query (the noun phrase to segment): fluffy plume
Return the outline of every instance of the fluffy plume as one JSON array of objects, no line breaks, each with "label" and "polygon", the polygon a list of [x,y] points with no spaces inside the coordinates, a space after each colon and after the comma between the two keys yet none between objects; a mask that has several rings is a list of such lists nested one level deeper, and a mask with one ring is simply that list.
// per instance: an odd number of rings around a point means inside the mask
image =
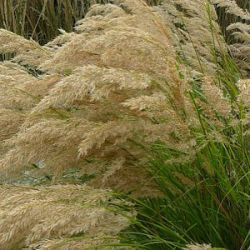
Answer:
[{"label": "fluffy plume", "polygon": [[207,250],[212,249],[211,246],[212,245],[202,244],[189,244],[191,245],[187,245],[183,250]]},{"label": "fluffy plume", "polygon": [[[0,125],[1,129],[0,134],[0,140],[4,140],[11,137],[13,135],[17,132],[19,127],[22,123],[23,123],[25,115],[21,112],[14,111],[9,109],[0,109],[0,118],[1,116]],[[14,121],[16,122],[13,122]]]},{"label": "fluffy plume", "polygon": [[[191,74],[181,81],[176,66],[174,40],[171,36],[171,31],[165,23],[163,16],[168,16],[173,23],[170,14],[185,20],[187,26],[195,21],[199,23],[195,32],[190,30],[193,41],[188,38],[188,31],[185,32],[187,49],[193,43],[196,49],[185,56],[192,59],[199,54],[209,66],[208,72],[213,71],[214,65],[208,51],[202,53],[203,44],[211,44],[211,37],[205,16],[207,11],[201,1],[197,1],[199,8],[193,4],[189,5],[186,1],[164,3],[162,8],[166,13],[155,11],[142,1],[119,1],[118,5],[94,5],[85,19],[78,22],[75,33],[63,33],[60,37],[43,47],[21,38],[21,44],[27,47],[28,52],[31,48],[49,52],[49,57],[45,58],[43,63],[36,64],[44,73],[38,77],[34,77],[23,68],[13,63],[0,65],[5,71],[1,86],[4,90],[0,105],[5,110],[13,110],[13,114],[18,115],[20,122],[5,133],[5,141],[1,146],[8,149],[2,156],[0,162],[1,170],[8,173],[10,178],[43,162],[43,167],[33,171],[60,177],[67,168],[78,167],[83,174],[93,174],[97,177],[90,182],[96,186],[110,186],[125,190],[151,190],[154,194],[154,184],[149,181],[144,166],[147,158],[145,153],[151,143],[161,140],[171,148],[186,153],[193,152],[195,144],[189,129],[197,125],[197,118],[192,108],[192,102],[185,94],[190,87],[185,83],[192,78]],[[203,79],[203,91],[208,101],[213,99],[213,107],[205,107],[210,112],[217,112],[224,116],[230,114],[230,106],[218,88],[212,84],[211,80]],[[15,43],[13,52],[21,56],[27,52],[18,49],[19,37],[13,35]],[[203,70],[197,65],[195,77]],[[184,33],[180,30],[178,39],[182,39]],[[13,76],[11,80],[7,81],[10,71]],[[5,115],[4,125],[10,122]],[[3,31],[3,37],[12,35]],[[201,14],[200,9],[205,9]]]},{"label": "fluffy plume", "polygon": [[12,62],[2,62],[0,65],[0,100],[1,120],[0,118],[1,129],[0,140],[2,141],[9,138],[17,132],[19,128],[25,120],[25,118],[29,113],[30,110],[38,104],[41,98],[46,95],[48,90],[54,83],[58,81],[60,77],[56,75],[46,76],[46,75],[40,78],[37,78],[30,74],[22,67]]},{"label": "fluffy plume", "polygon": [[218,7],[223,8],[225,8],[226,12],[227,13],[232,14],[236,16],[242,18],[240,19],[250,21],[250,13],[246,10],[241,9],[235,0],[212,0],[211,2],[214,4],[218,5]]},{"label": "fluffy plume", "polygon": [[[146,149],[138,145],[146,145],[158,140],[164,140],[169,146],[186,152],[190,147],[191,136],[184,118],[176,111],[176,107],[184,110],[188,102],[185,98],[184,93],[185,87],[179,78],[175,68],[174,48],[171,44],[168,28],[164,25],[162,18],[142,2],[129,0],[123,2],[122,8],[114,5],[95,5],[84,20],[78,23],[76,34],[62,34],[65,38],[62,42],[57,39],[44,47],[51,47],[56,46],[51,53],[52,58],[47,60],[38,67],[49,74],[33,80],[40,86],[37,92],[32,83],[22,85],[23,92],[28,92],[34,99],[31,109],[17,134],[5,142],[10,149],[0,161],[1,169],[13,174],[37,164],[44,161],[44,167],[41,172],[47,172],[58,176],[66,169],[74,166],[81,168],[83,173],[97,174],[99,181],[92,181],[98,186],[111,186],[123,189],[135,190],[136,188],[155,191],[148,179],[146,172],[142,167],[146,159],[145,154]],[[38,97],[38,91],[44,92]]]},{"label": "fluffy plume", "polygon": [[229,98],[224,97],[223,91],[217,86],[214,84],[214,80],[208,77],[205,77],[203,80],[202,86],[202,90],[207,100],[207,105],[214,109],[217,112],[221,115],[225,117],[228,117],[231,111],[231,104],[228,99]]},{"label": "fluffy plume", "polygon": [[[220,51],[225,49],[223,39],[220,34],[220,29],[217,22],[216,23],[217,17],[216,12],[212,6],[202,0],[191,1],[185,0],[171,0],[167,1],[163,1],[163,5],[155,9],[164,16],[166,25],[170,26],[172,30],[172,38],[178,54],[186,64],[190,66],[191,70],[194,70],[205,73],[213,74],[215,69],[215,62],[211,52],[212,49]],[[213,26],[213,31],[217,39],[214,42],[210,27]]]},{"label": "fluffy plume", "polygon": [[[113,199],[109,191],[101,190],[96,190],[86,186],[60,185],[36,188],[2,186],[0,189],[0,196],[1,200],[0,205],[1,212],[0,217],[0,245],[2,249],[20,249],[18,248],[37,249],[88,249],[89,246],[107,244],[118,243],[117,234],[129,224],[128,217],[133,215],[128,213],[123,216],[112,211],[110,204],[116,204],[122,201]],[[102,248],[101,246],[94,249],[112,249],[110,248]],[[120,248],[124,250],[130,248]]]},{"label": "fluffy plume", "polygon": [[240,91],[239,100],[243,102],[249,110],[250,108],[250,79],[244,79],[239,80],[238,84]]},{"label": "fluffy plume", "polygon": [[237,63],[244,72],[244,74],[248,77],[249,77],[250,67],[250,39],[250,28],[249,30],[250,25],[235,23],[234,23],[229,26],[228,27],[227,29],[231,34],[235,43],[231,44],[230,46],[230,50],[232,54],[236,60]]},{"label": "fluffy plume", "polygon": [[1,45],[0,49],[0,53],[13,53],[17,56],[15,56],[15,61],[19,62],[24,65],[37,66],[42,62],[50,58],[51,53],[50,52],[47,48],[43,47],[42,47],[36,42],[31,40],[27,40],[21,36],[15,34],[6,30],[0,29],[0,41]]},{"label": "fluffy plume", "polygon": [[249,78],[250,66],[249,68],[250,62],[250,32],[249,28],[250,20],[250,12],[246,9],[242,9],[239,5],[237,1],[233,0],[213,0],[212,2],[216,7],[220,13],[224,13],[223,19],[222,17],[220,21],[222,28],[226,35],[228,41],[230,45],[230,49],[231,53],[235,59],[245,77]]},{"label": "fluffy plume", "polygon": [[[151,184],[143,167],[147,158],[145,152],[151,143],[161,140],[171,148],[186,153],[193,150],[194,142],[189,128],[197,125],[191,102],[184,94],[188,87],[185,82],[180,80],[175,64],[175,49],[172,45],[171,32],[164,24],[164,18],[142,2],[129,0],[122,2],[122,8],[115,5],[94,5],[86,19],[77,23],[77,33],[64,33],[60,36],[65,37],[61,42],[59,37],[43,47],[57,47],[50,51],[50,58],[41,64],[40,69],[47,71],[47,75],[42,75],[38,78],[33,77],[21,68],[15,69],[25,76],[13,80],[14,89],[7,87],[8,99],[11,100],[21,95],[16,109],[27,105],[23,125],[15,127],[17,133],[11,138],[6,138],[5,147],[9,149],[0,160],[1,169],[8,172],[11,176],[38,165],[43,161],[43,168],[39,170],[41,174],[47,173],[59,177],[65,169],[73,167],[80,168],[83,174],[94,174],[98,177],[91,182],[96,186],[110,186],[126,190],[145,189],[154,192],[153,183]],[[208,101],[216,97],[212,110],[226,116],[230,113],[230,106],[217,87],[212,84],[210,80],[204,79],[203,89]],[[179,3],[184,8],[183,17],[190,24],[197,14],[196,20],[201,22],[199,33],[208,28],[204,16],[206,12],[205,8],[199,0],[198,3],[205,9],[201,15],[195,7],[184,2]],[[200,55],[203,42],[210,43],[212,37],[193,34]],[[203,56],[209,65],[213,63],[208,57]],[[175,14],[178,14],[178,4],[172,4],[177,8]],[[194,57],[195,51],[187,57]],[[27,41],[28,47],[33,42]],[[190,47],[190,39],[186,45]],[[10,106],[2,108],[7,109],[14,106]],[[136,178],[138,172],[140,178]]]},{"label": "fluffy plume", "polygon": [[[53,176],[53,182],[61,182],[61,177],[67,169],[77,168],[82,176],[93,176],[88,184],[100,188],[110,187],[120,190],[130,191],[138,195],[159,195],[158,191],[145,168],[148,152],[152,143],[161,141],[173,150],[177,150],[190,157],[195,151],[196,142],[193,138],[191,128],[197,127],[197,119],[192,102],[187,94],[190,89],[188,82],[198,78],[206,101],[200,106],[214,115],[219,113],[226,118],[231,112],[230,106],[219,88],[213,84],[211,79],[202,75],[205,71],[208,75],[215,73],[215,65],[209,49],[213,45],[203,1],[164,1],[161,10],[147,6],[142,0],[121,0],[107,5],[94,5],[85,19],[78,22],[74,33],[62,32],[61,36],[43,46],[3,30],[0,31],[1,53],[14,53],[12,61],[0,63],[0,170],[5,182],[22,182],[22,173],[31,172],[36,176]],[[93,189],[86,186],[57,185],[53,186],[34,188],[1,186],[0,191],[0,246],[6,249],[22,247],[30,249],[86,249],[90,246],[120,242],[115,236],[128,225],[127,219],[108,210],[106,206],[112,201],[116,202],[107,191]],[[188,64],[183,73],[177,70],[176,50]],[[240,82],[238,87],[244,91],[238,98],[248,106],[246,82]],[[219,37],[219,30],[215,23],[216,13],[211,9],[214,26]],[[199,244],[186,249],[209,249]],[[184,48],[176,48],[181,40]],[[220,44],[215,43],[216,51],[220,49]],[[113,249],[103,246],[99,249]],[[175,38],[171,33],[179,34]]]}]

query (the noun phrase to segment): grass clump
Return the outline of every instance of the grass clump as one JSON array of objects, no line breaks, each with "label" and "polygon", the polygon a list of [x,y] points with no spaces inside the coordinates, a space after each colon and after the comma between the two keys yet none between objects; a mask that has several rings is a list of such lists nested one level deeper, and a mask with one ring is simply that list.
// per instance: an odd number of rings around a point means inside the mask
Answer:
[{"label": "grass clump", "polygon": [[135,224],[133,236],[137,242],[141,243],[140,249],[180,249],[189,242],[210,243],[214,246],[222,247],[228,249],[249,249],[250,238],[249,229],[249,195],[250,183],[249,160],[246,154],[246,150],[245,146],[233,141],[238,135],[233,130],[229,132],[233,139],[226,142],[210,141],[206,143],[202,137],[199,145],[202,149],[196,153],[192,160],[185,163],[182,159],[179,163],[175,156],[181,152],[171,152],[171,149],[165,148],[164,145],[155,145],[154,151],[155,157],[151,162],[150,169],[163,194],[163,198],[147,199],[137,201],[139,214],[138,219],[138,223]]},{"label": "grass clump", "polygon": [[98,0],[94,1],[86,0],[77,1],[71,0],[20,0],[15,1],[12,0],[8,1],[2,1],[0,5],[0,27],[11,31],[27,38],[32,38],[42,44],[44,44],[53,39],[59,34],[59,29],[63,29],[68,32],[72,32],[76,21],[82,19],[88,11],[91,5],[97,3],[104,4],[109,2],[109,0]]},{"label": "grass clump", "polygon": [[[148,169],[162,193],[162,197],[152,198],[144,198],[136,200],[138,212],[137,220],[124,235],[127,240],[134,243],[138,249],[156,250],[177,249],[187,249],[194,250],[213,249],[250,250],[250,167],[249,120],[249,103],[248,80],[235,82],[240,75],[235,64],[229,56],[220,55],[221,60],[218,67],[214,86],[206,77],[202,82],[198,79],[190,81],[191,88],[186,94],[191,98],[198,121],[198,126],[191,129],[195,141],[194,146],[188,154],[170,147],[160,141],[153,145],[149,153],[151,157]],[[219,84],[224,92],[218,100],[218,90],[212,89]],[[206,105],[214,107],[209,109]],[[242,84],[246,87],[242,90]],[[221,102],[222,99],[228,103]]]},{"label": "grass clump", "polygon": [[[0,27],[21,35],[27,38],[31,38],[37,41],[41,44],[44,44],[53,39],[60,34],[58,29],[62,29],[68,32],[72,32],[76,22],[84,17],[93,4],[106,4],[113,1],[107,0],[81,0],[79,1],[71,0],[10,0],[8,1],[1,1],[0,6]],[[161,0],[147,0],[148,5],[157,5],[161,3]]]},{"label": "grass clump", "polygon": [[[239,80],[242,76],[234,60],[225,52],[212,50],[216,66],[215,77],[207,77],[204,71],[201,78],[194,78],[189,81],[190,88],[185,95],[192,100],[193,108],[197,121],[197,126],[190,127],[194,142],[193,146],[188,153],[181,150],[174,149],[165,143],[160,141],[154,144],[149,152],[150,158],[148,166],[149,171],[162,193],[161,197],[133,199],[137,206],[138,215],[132,226],[122,234],[126,242],[133,243],[137,249],[158,250],[176,249],[197,250],[217,249],[240,250],[250,250],[250,179],[249,108],[249,80]],[[182,140],[177,136],[175,140]],[[211,30],[213,34],[213,26]]]},{"label": "grass clump", "polygon": [[[2,188],[2,209],[0,241],[5,249],[20,246],[32,249],[79,249],[104,243],[102,236],[115,238],[107,243],[119,246],[126,244],[137,249],[176,249],[197,250],[217,249],[247,250],[250,242],[249,221],[249,131],[250,123],[249,80],[239,80],[241,75],[234,63],[226,53],[219,54],[219,48],[225,45],[216,40],[220,35],[214,24],[215,20],[210,14],[209,26],[204,17],[206,12],[201,12],[203,4],[198,0],[190,6],[188,1],[180,1],[177,7],[173,1],[168,2],[174,13],[164,12],[174,22],[179,13],[183,11],[183,18],[190,25],[180,26],[181,19],[174,25],[181,35],[173,32],[160,15],[142,1],[128,0],[122,5],[94,5],[87,18],[79,22],[72,33],[62,32],[61,36],[43,46],[5,30],[0,30],[1,52],[13,54],[12,61],[0,63],[1,75],[0,94],[1,120],[0,147],[2,156],[0,163],[2,184],[54,184],[50,187],[19,188],[13,185]],[[112,201],[120,208],[124,203],[105,195],[107,187],[141,197],[145,195],[152,197],[135,200],[138,215],[132,226],[122,234],[126,237],[122,244],[116,236],[128,225],[127,217],[135,214],[124,212],[125,218],[102,208],[96,210],[97,204]],[[176,49],[171,34],[178,36],[188,63],[176,59]],[[36,20],[34,29],[40,44],[45,41],[36,33],[40,24]],[[38,20],[48,20],[43,8]],[[197,23],[195,32],[190,34],[188,29]],[[97,188],[82,188],[84,182]],[[83,192],[88,196],[82,203]],[[47,33],[46,28],[41,27],[41,31]],[[192,60],[198,56],[198,64]],[[144,167],[148,161],[150,155],[148,169]],[[214,32],[211,39],[209,28]],[[82,185],[77,187],[68,183]],[[212,56],[207,52],[212,49]]]},{"label": "grass clump", "polygon": [[[189,81],[190,88],[185,95],[192,100],[193,108],[197,122],[196,127],[192,124],[190,128],[194,141],[193,146],[188,153],[174,149],[165,143],[160,141],[154,144],[149,152],[150,158],[148,166],[149,171],[162,193],[161,197],[153,198],[142,198],[132,200],[136,203],[138,214],[137,219],[129,229],[124,232],[125,242],[133,242],[137,249],[158,250],[176,249],[199,250],[215,249],[250,250],[250,174],[249,113],[249,80],[240,80],[241,74],[232,58],[226,52],[211,51],[215,57],[216,69],[214,78],[207,77],[204,71],[201,78],[194,78]],[[175,140],[182,140],[177,136]]]}]

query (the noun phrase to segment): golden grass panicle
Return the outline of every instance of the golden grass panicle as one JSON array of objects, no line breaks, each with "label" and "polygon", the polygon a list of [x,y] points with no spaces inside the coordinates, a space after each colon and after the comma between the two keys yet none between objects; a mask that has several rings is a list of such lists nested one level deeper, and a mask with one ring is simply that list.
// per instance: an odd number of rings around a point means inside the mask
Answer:
[{"label": "golden grass panicle", "polygon": [[18,35],[6,30],[2,29],[0,29],[0,42],[1,44],[0,49],[0,53],[2,54],[13,53],[15,56],[15,61],[19,62],[23,65],[28,65],[38,67],[41,63],[50,58],[51,54],[50,50],[47,48],[41,46],[36,42],[32,40],[28,40]]},{"label": "golden grass panicle", "polygon": [[[94,6],[85,20],[79,22],[75,33],[64,33],[61,38],[53,40],[51,44],[43,46],[50,52],[50,56],[38,67],[47,73],[36,78],[32,76],[30,81],[24,82],[16,78],[18,88],[34,102],[26,109],[25,120],[16,134],[4,143],[9,150],[0,159],[0,168],[3,173],[7,172],[10,180],[26,170],[45,175],[61,177],[66,169],[74,167],[79,168],[82,174],[90,174],[96,176],[90,183],[98,187],[112,187],[128,191],[136,190],[142,193],[155,193],[154,183],[149,179],[145,166],[147,159],[147,151],[152,143],[162,141],[170,148],[187,154],[194,151],[195,143],[191,130],[197,120],[191,101],[186,94],[189,89],[186,78],[180,79],[173,41],[170,36],[171,30],[165,25],[163,17],[142,1],[128,0],[120,1],[123,5]],[[229,112],[225,105],[225,101],[217,92],[218,111],[224,114]],[[189,8],[193,18],[198,12],[193,5]],[[198,19],[201,23],[200,33],[203,29],[204,17],[199,14]],[[44,167],[33,170],[34,166],[38,166],[41,161]],[[201,47],[202,41],[196,35],[197,43]],[[211,38],[207,37],[203,40],[208,42]],[[181,5],[188,7],[187,1]],[[22,96],[22,100],[29,99]],[[197,69],[195,74],[200,74]]]},{"label": "golden grass panicle", "polygon": [[190,71],[196,71],[213,75],[216,69],[216,64],[215,59],[213,56],[212,50],[218,51],[225,50],[225,44],[221,35],[219,26],[217,22],[217,17],[214,7],[207,2],[200,0],[191,1],[185,0],[169,0],[163,2],[161,6],[157,8],[158,12],[164,17],[166,26],[169,26],[173,32],[171,33],[175,48],[179,58],[184,62],[186,66],[190,66]]},{"label": "golden grass panicle", "polygon": [[240,92],[240,94],[238,98],[239,98],[239,101],[242,101],[245,106],[249,109],[250,109],[250,79],[242,79],[238,81],[238,85]]},{"label": "golden grass panicle", "polygon": [[226,118],[227,117],[230,115],[232,107],[231,108],[231,104],[228,98],[224,97],[224,95],[222,89],[215,85],[214,80],[210,77],[204,77],[203,81],[202,82],[201,88],[207,100],[207,106],[210,106],[213,110]]},{"label": "golden grass panicle", "polygon": [[[129,216],[133,216],[133,213],[127,211],[124,215],[117,213],[111,209],[112,204],[123,202],[112,197],[111,193],[107,190],[96,190],[84,185],[83,186],[65,185],[56,185],[54,186],[33,188],[17,186],[2,186],[0,189],[0,207],[1,211],[0,218],[0,246],[4,249],[14,249],[25,248],[32,249],[35,244],[40,249],[50,249],[49,246],[58,246],[52,249],[84,249],[91,245],[119,243],[117,236],[118,233],[129,225]],[[101,247],[95,249],[102,249]]]},{"label": "golden grass panicle", "polygon": [[240,7],[235,0],[212,0],[211,2],[221,8],[224,8],[226,12],[226,13],[231,14],[240,18],[243,20],[250,21],[250,14],[248,10],[244,10],[241,8]]},{"label": "golden grass panicle", "polygon": [[205,244],[190,244],[186,246],[183,250],[208,250],[212,249],[211,245]]},{"label": "golden grass panicle", "polygon": [[[47,44],[51,56],[40,65],[40,69],[47,71],[47,75],[43,75],[34,81],[40,86],[42,90],[35,91],[35,84],[26,84],[21,88],[36,97],[34,107],[29,111],[23,124],[17,134],[5,142],[11,148],[2,158],[0,162],[1,169],[10,173],[9,178],[20,170],[24,170],[43,162],[45,167],[40,172],[61,176],[64,170],[73,166],[78,167],[85,173],[97,174],[97,180],[92,182],[97,186],[111,186],[126,189],[135,190],[136,186],[150,190],[150,181],[144,182],[148,178],[143,166],[146,159],[145,150],[140,145],[147,145],[158,140],[162,140],[172,146],[186,152],[189,148],[190,132],[188,127],[178,109],[185,109],[184,83],[180,80],[176,69],[175,52],[169,36],[170,31],[164,24],[162,18],[143,2],[130,0],[122,2],[123,8],[111,5],[105,6],[95,5],[85,20],[78,23],[79,30],[73,34],[62,34],[67,39],[62,41],[55,39],[53,45]],[[90,23],[89,29],[79,28],[83,25],[87,28]],[[43,93],[37,97],[39,91]],[[130,10],[128,14],[124,9]]]}]

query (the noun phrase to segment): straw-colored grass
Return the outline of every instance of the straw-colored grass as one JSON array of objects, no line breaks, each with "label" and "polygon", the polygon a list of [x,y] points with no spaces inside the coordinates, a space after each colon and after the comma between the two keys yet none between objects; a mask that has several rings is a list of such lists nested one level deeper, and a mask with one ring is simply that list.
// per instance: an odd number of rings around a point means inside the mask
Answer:
[{"label": "straw-colored grass", "polygon": [[[55,38],[59,33],[59,29],[62,29],[68,32],[71,32],[76,22],[84,17],[88,11],[91,5],[99,3],[102,4],[113,2],[109,0],[39,0],[9,0],[7,1],[0,1],[0,27],[11,31],[27,38],[31,38],[43,44]],[[160,4],[161,0],[147,0],[148,4],[153,5]]]},{"label": "straw-colored grass", "polygon": [[[93,5],[83,19],[76,22],[70,18],[68,1],[63,1],[60,19],[60,27],[68,17],[72,21],[69,31],[61,30],[60,35],[45,44],[46,40],[55,36],[41,22],[48,22],[48,9],[42,6],[34,27],[26,31],[26,24],[30,25],[26,14],[22,16],[25,24],[17,33],[25,33],[26,38],[5,29],[0,29],[0,53],[10,57],[0,63],[0,182],[4,184],[0,189],[0,249],[85,249],[91,245],[96,250],[100,244],[108,248],[117,247],[159,250],[171,249],[206,250],[216,246],[233,250],[246,250],[250,242],[249,224],[249,170],[250,84],[248,79],[241,79],[242,74],[228,54],[227,47],[220,31],[215,10],[210,3],[204,4],[204,0],[166,0],[156,7],[149,6],[142,0],[117,0],[112,4]],[[131,195],[138,213],[137,220],[130,203],[116,198],[107,188]],[[242,31],[233,35],[245,38],[248,27],[235,24]],[[129,222],[133,224],[131,228],[125,230]],[[26,39],[31,36],[38,41]],[[68,185],[77,183],[82,186]],[[15,186],[21,184],[29,187]]]},{"label": "straw-colored grass", "polygon": [[218,15],[218,21],[221,27],[223,33],[227,42],[230,46],[231,54],[235,59],[241,69],[244,76],[249,78],[250,74],[250,33],[249,29],[250,21],[250,2],[247,0],[211,0],[215,4]]}]

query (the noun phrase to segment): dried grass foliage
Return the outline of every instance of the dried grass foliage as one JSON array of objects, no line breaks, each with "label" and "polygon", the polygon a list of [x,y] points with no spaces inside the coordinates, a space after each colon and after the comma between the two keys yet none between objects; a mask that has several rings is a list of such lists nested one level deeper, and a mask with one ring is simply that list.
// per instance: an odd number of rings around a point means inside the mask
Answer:
[{"label": "dried grass foliage", "polygon": [[[250,32],[249,28],[250,22],[250,12],[249,5],[248,1],[244,1],[240,5],[240,1],[230,0],[212,0],[212,2],[218,9],[222,13],[224,13],[221,18],[222,26],[226,33],[228,37],[228,42],[230,45],[230,49],[232,54],[236,60],[245,77],[249,79],[250,73]],[[246,8],[242,8],[245,4]]]},{"label": "dried grass foliage", "polygon": [[[19,122],[8,130],[6,124],[1,147],[6,149],[0,160],[1,170],[8,173],[10,179],[34,164],[44,162],[45,167],[40,172],[60,176],[64,170],[73,167],[80,167],[83,174],[95,174],[99,176],[91,183],[104,187],[110,186],[125,190],[137,190],[142,193],[154,189],[144,170],[143,166],[147,158],[145,153],[149,144],[161,140],[171,147],[187,153],[193,151],[195,144],[190,132],[190,127],[197,126],[197,118],[193,110],[191,101],[185,94],[189,87],[186,82],[194,76],[200,76],[202,71],[213,72],[214,65],[209,50],[203,51],[204,44],[211,44],[211,36],[205,15],[206,11],[199,13],[195,7],[186,2],[174,3],[165,3],[164,10],[172,6],[164,16],[174,23],[172,16],[179,17],[178,21],[184,19],[188,26],[195,21],[199,24],[191,40],[187,39],[184,46],[185,57],[190,59],[190,68],[195,69],[187,73],[184,80],[180,79],[176,68],[175,49],[171,31],[165,24],[162,11],[160,14],[140,1],[121,1],[122,5],[94,5],[87,16],[77,24],[75,33],[64,33],[46,46],[35,45],[36,49],[32,50],[34,43],[3,30],[0,39],[4,47],[17,54],[12,63],[1,63],[3,96],[0,105],[5,111],[9,109]],[[203,104],[205,110],[216,120],[215,111],[224,116],[230,115],[231,108],[220,89],[214,85],[209,77],[203,79],[203,90],[205,95],[213,101],[213,107]],[[25,67],[35,68],[44,73],[37,77],[29,74],[21,67],[22,61],[16,59],[25,57]],[[202,65],[207,65],[206,70],[192,64],[198,52],[200,56]],[[182,30],[178,30],[178,41],[188,34]],[[15,38],[12,44],[6,43],[6,34]],[[197,1],[202,10],[202,1]],[[4,124],[8,123],[7,115],[5,117]],[[36,57],[43,58],[41,63]],[[178,8],[182,10],[182,15],[178,12]],[[11,72],[12,78],[7,81]],[[191,49],[193,44],[197,50]],[[44,58],[44,50],[48,56]],[[41,52],[41,57],[37,56]]]},{"label": "dried grass foliage", "polygon": [[239,23],[234,23],[230,25],[229,25],[227,29],[229,31],[230,31],[235,41],[236,42],[229,46],[232,54],[236,59],[238,64],[243,71],[246,77],[249,77],[250,67],[250,39],[250,32],[249,27],[250,25]]},{"label": "dried grass foliage", "polygon": [[[171,28],[172,39],[179,57],[183,60],[185,64],[190,66],[193,71],[195,70],[201,72],[213,75],[215,71],[215,59],[213,55],[212,50],[220,51],[226,48],[222,37],[220,33],[220,29],[218,25],[216,12],[212,6],[202,0],[191,1],[185,0],[172,0],[168,1],[163,1],[163,5],[155,9],[160,12],[165,19],[165,23]],[[212,31],[216,35],[216,40],[211,35]]]},{"label": "dried grass foliage", "polygon": [[[74,166],[80,168],[82,174],[96,175],[88,184],[101,188],[109,187],[141,194],[153,195],[159,192],[145,170],[148,146],[152,143],[161,140],[174,150],[179,150],[191,157],[195,152],[195,142],[190,129],[198,125],[197,118],[191,101],[186,94],[189,89],[188,81],[193,77],[200,77],[204,94],[208,102],[213,99],[213,104],[202,103],[202,107],[215,125],[220,126],[215,112],[226,118],[231,115],[231,106],[219,88],[213,84],[211,78],[202,76],[202,72],[213,73],[215,68],[209,47],[213,43],[205,15],[206,11],[201,12],[202,1],[198,0],[193,4],[187,1],[178,1],[177,5],[172,1],[165,2],[162,11],[148,7],[143,1],[126,0],[116,1],[116,5],[94,5],[85,19],[79,21],[73,33],[64,32],[54,40],[43,46],[4,30],[0,31],[1,53],[15,53],[12,62],[4,62],[0,64],[0,171],[7,178],[7,182],[17,178],[26,170],[30,170],[32,164],[38,165],[42,162],[44,168],[33,170],[35,176],[53,174],[56,183],[65,170]],[[39,249],[83,249],[94,244],[103,244],[118,241],[112,237],[127,225],[127,220],[97,205],[101,201],[105,203],[110,197],[106,191],[94,190],[85,186],[79,187],[67,185],[43,188],[1,187],[0,192],[0,242],[7,250],[18,245]],[[176,51],[185,53],[184,57],[188,59],[189,65],[194,70],[190,72],[188,66],[182,81],[176,66]],[[238,100],[248,106],[248,100],[244,93],[249,93],[249,81],[239,83],[243,91]],[[191,41],[187,31],[178,28],[178,38],[173,38],[172,33],[183,19],[191,33]],[[171,24],[178,17],[176,25],[171,27],[165,25],[164,15]],[[182,50],[176,47],[178,42],[184,40]],[[29,68],[39,71],[38,75],[30,74]],[[86,237],[74,238],[79,233],[85,233]],[[191,31],[190,26],[195,23],[197,28]],[[197,65],[197,52],[201,61]],[[208,66],[202,69],[201,65]]]},{"label": "dried grass foliage", "polygon": [[240,7],[237,3],[237,1],[233,0],[212,0],[211,2],[214,4],[218,5],[218,7],[223,8],[225,9],[226,13],[236,16],[246,21],[250,21],[250,14],[248,10],[245,10]]},{"label": "dried grass foliage", "polygon": [[[145,150],[137,145],[146,145],[157,140],[162,139],[174,147],[188,150],[190,137],[188,127],[175,109],[176,107],[185,108],[185,100],[183,94],[183,85],[178,76],[175,68],[174,49],[168,36],[170,31],[166,28],[159,15],[152,12],[150,8],[142,2],[128,0],[123,3],[132,14],[128,14],[120,7],[113,5],[95,5],[85,19],[78,23],[75,34],[64,33],[59,38],[36,50],[34,54],[36,59],[36,51],[49,51],[49,57],[40,64],[38,60],[32,61],[32,57],[26,61],[30,67],[34,67],[46,73],[38,78],[31,76],[30,80],[21,85],[23,90],[19,95],[28,93],[31,103],[27,108],[26,118],[17,134],[3,143],[9,149],[0,161],[1,169],[10,173],[10,177],[31,165],[43,161],[47,167],[40,172],[48,171],[60,176],[64,169],[74,166],[80,167],[85,174],[98,173],[99,179],[92,182],[100,186],[114,186],[121,189],[135,189],[140,186],[145,190],[149,191],[153,187],[142,169],[145,159]],[[17,52],[21,45],[16,41],[16,45],[12,45],[11,52]],[[26,46],[24,50],[17,53],[17,58],[27,55]],[[178,134],[182,141],[170,137],[173,133]],[[22,37],[20,41],[28,46],[34,42],[24,41]],[[43,91],[37,91],[36,85],[40,86]],[[3,36],[3,45],[7,39]],[[14,57],[13,62],[19,62]],[[19,107],[25,106],[20,103]],[[15,97],[20,96],[15,93]]]},{"label": "dried grass foliage", "polygon": [[[119,187],[119,182],[124,183],[122,187],[131,186],[129,174],[134,181],[135,173],[144,172],[137,166],[144,165],[145,152],[139,145],[147,145],[160,139],[164,141],[174,148],[180,149],[186,152],[192,148],[193,142],[189,130],[190,124],[196,124],[190,101],[184,94],[188,87],[186,83],[180,80],[176,68],[175,49],[173,45],[183,41],[183,55],[196,76],[203,72],[211,73],[215,69],[209,48],[212,44],[205,8],[201,0],[189,5],[186,1],[164,3],[161,15],[140,1],[127,0],[121,5],[94,5],[85,19],[79,22],[74,33],[64,33],[46,46],[42,46],[6,31],[2,30],[0,37],[2,52],[16,53],[12,63],[1,63],[1,100],[0,107],[4,110],[10,110],[19,122],[14,126],[7,127],[8,119],[4,119],[3,146],[9,148],[0,161],[1,169],[16,174],[25,167],[44,160],[47,171],[59,175],[65,169],[76,165],[88,173],[97,171],[103,177],[108,171],[108,180]],[[208,99],[216,99],[216,107],[206,108],[210,112],[212,108],[226,117],[230,112],[230,105],[217,87],[211,84],[209,78],[204,78],[203,90]],[[38,77],[33,76],[23,69],[23,61],[29,67],[39,69],[43,74]],[[134,171],[124,176],[125,182],[116,176],[112,181],[110,173],[120,174],[124,167]],[[174,23],[175,27],[171,27],[175,37],[171,36],[171,30],[164,24],[163,13],[169,23]],[[198,52],[202,65],[207,65],[205,69],[193,64]],[[176,26],[180,21],[186,24],[188,31]],[[189,25],[197,23],[197,28],[192,30]],[[143,174],[138,176],[137,182],[141,182]],[[123,166],[117,166],[117,162],[122,162]],[[199,4],[201,12],[194,4]],[[187,75],[185,81],[193,76]],[[8,43],[7,39],[12,39],[12,43]],[[192,42],[187,36],[192,36]],[[10,138],[16,131],[16,135]]]},{"label": "dried grass foliage", "polygon": [[11,53],[15,54],[15,61],[20,63],[23,65],[28,65],[37,66],[39,65],[44,61],[49,59],[51,54],[50,50],[44,47],[42,47],[36,42],[32,40],[28,40],[23,37],[6,30],[2,29],[0,29],[1,42],[0,53],[2,54],[6,54]]},{"label": "dried grass foliage", "polygon": [[[0,2],[0,27],[28,38],[32,38],[42,44],[55,38],[59,33],[60,28],[72,33],[75,22],[84,18],[93,4],[104,4],[113,3],[113,0],[45,0],[9,0]],[[163,0],[145,0],[150,5],[159,5]]]},{"label": "dried grass foliage", "polygon": [[241,79],[240,81],[239,79],[238,85],[240,90],[239,101],[243,103],[244,103],[244,104],[248,110],[249,108],[250,110],[250,97],[249,99],[250,93],[250,79]]},{"label": "dried grass foliage", "polygon": [[187,245],[183,250],[207,250],[212,249],[211,246],[212,245],[202,244],[189,244],[191,245]]},{"label": "dried grass foliage", "polygon": [[[97,249],[113,249],[100,245],[115,243],[119,243],[119,239],[116,236],[120,231],[128,226],[129,222],[127,216],[115,213],[109,208],[110,204],[114,204],[122,201],[113,199],[110,191],[100,190],[96,190],[86,186],[62,185],[57,185],[53,186],[36,188],[4,186],[0,187],[0,196],[1,200],[0,205],[1,212],[0,215],[0,245],[2,249],[85,249],[89,249],[94,243]],[[130,248],[120,248],[124,250]]]}]

